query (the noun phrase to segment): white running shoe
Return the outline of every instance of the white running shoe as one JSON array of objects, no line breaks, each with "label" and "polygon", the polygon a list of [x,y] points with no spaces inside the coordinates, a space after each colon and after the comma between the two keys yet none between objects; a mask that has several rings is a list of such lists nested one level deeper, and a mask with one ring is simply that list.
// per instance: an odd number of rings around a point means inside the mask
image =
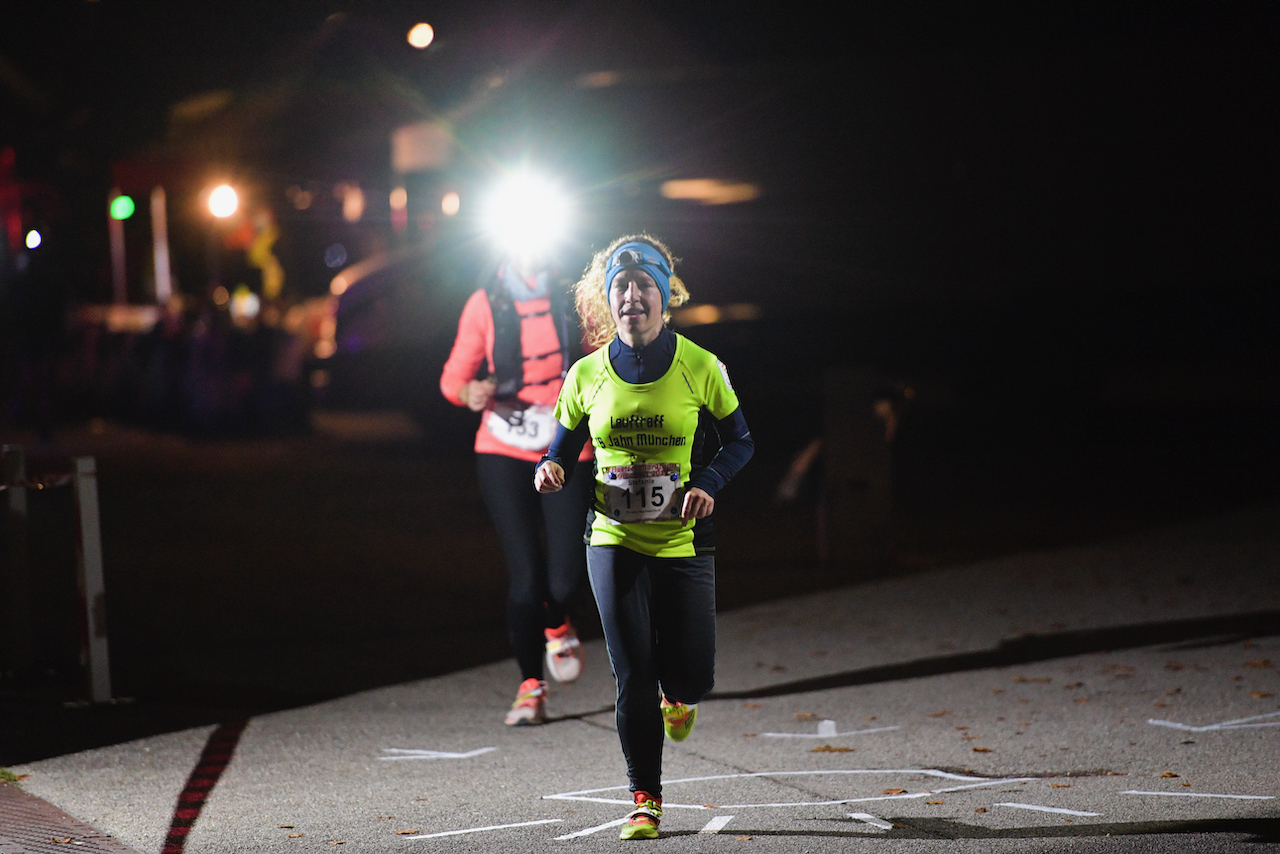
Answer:
[{"label": "white running shoe", "polygon": [[575,681],[580,675],[584,664],[584,658],[582,646],[570,622],[566,621],[560,628],[545,630],[546,642],[546,650],[545,661],[546,669],[553,679],[562,683]]}]

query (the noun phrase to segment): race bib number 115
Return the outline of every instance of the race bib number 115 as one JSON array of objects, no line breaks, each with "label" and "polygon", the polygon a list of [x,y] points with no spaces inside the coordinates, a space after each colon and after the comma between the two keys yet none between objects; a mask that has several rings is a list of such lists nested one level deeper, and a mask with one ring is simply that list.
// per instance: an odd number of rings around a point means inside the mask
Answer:
[{"label": "race bib number 115", "polygon": [[680,483],[680,465],[676,463],[658,463],[607,467],[600,472],[603,485],[605,513],[610,520],[619,523],[634,523],[667,520],[679,517],[683,490]]}]

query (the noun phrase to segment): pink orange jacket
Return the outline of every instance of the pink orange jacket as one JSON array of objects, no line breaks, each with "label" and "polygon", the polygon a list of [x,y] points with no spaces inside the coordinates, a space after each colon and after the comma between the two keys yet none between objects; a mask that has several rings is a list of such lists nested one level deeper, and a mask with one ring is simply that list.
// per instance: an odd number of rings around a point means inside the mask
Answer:
[{"label": "pink orange jacket", "polygon": [[[524,386],[516,395],[528,403],[554,407],[562,385],[561,375],[562,359],[554,321],[550,313],[550,299],[543,298],[516,303],[516,310],[521,318],[521,345],[524,358]],[[494,372],[493,356],[495,331],[492,312],[486,292],[482,288],[471,295],[462,312],[454,345],[442,371],[440,387],[445,398],[459,407],[466,404],[457,396],[461,388],[476,377],[482,364],[490,374]],[[482,414],[474,446],[476,453],[494,453],[536,462],[542,453],[508,446],[488,430],[487,423],[489,407]],[[592,451],[588,442],[579,456],[580,461],[592,459]]]}]

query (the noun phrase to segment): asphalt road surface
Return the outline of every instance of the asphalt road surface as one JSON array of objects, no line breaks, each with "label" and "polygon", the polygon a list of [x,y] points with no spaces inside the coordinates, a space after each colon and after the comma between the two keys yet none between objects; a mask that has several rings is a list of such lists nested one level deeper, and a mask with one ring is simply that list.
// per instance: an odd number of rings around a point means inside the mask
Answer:
[{"label": "asphalt road surface", "polygon": [[[717,687],[688,742],[666,745],[663,837],[649,847],[669,851],[1280,851],[1280,509],[1249,510],[1068,548],[1034,551],[898,576],[729,612],[720,618]],[[612,687],[602,645],[592,642],[583,679],[553,690],[546,726],[510,729],[499,722],[511,694],[509,661],[379,688],[334,700],[15,766],[24,788],[140,852],[180,839],[186,852],[377,850],[523,851],[616,849],[618,820],[626,813],[626,779],[611,716]]]}]

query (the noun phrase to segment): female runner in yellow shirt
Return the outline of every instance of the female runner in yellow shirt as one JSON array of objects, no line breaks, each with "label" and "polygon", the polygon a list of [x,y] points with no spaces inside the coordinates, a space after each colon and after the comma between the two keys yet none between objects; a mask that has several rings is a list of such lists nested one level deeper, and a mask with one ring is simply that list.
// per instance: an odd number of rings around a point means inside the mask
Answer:
[{"label": "female runner in yellow shirt", "polygon": [[[715,356],[667,327],[670,306],[683,304],[689,294],[671,270],[675,260],[666,245],[646,234],[621,237],[597,255],[576,288],[578,308],[590,342],[601,347],[572,366],[556,404],[557,435],[535,474],[535,488],[542,493],[560,491],[573,472],[574,451],[589,436],[595,451],[595,496],[589,519],[588,569],[617,683],[617,726],[636,807],[622,826],[621,838],[656,838],[661,814],[661,764],[663,731],[676,742],[687,738],[697,717],[697,703],[711,690],[714,679],[715,629],[714,557],[710,540],[710,518],[717,493],[751,456],[754,446],[724,365]],[[699,422],[713,424],[722,447],[704,466],[698,455],[706,431]]]}]

